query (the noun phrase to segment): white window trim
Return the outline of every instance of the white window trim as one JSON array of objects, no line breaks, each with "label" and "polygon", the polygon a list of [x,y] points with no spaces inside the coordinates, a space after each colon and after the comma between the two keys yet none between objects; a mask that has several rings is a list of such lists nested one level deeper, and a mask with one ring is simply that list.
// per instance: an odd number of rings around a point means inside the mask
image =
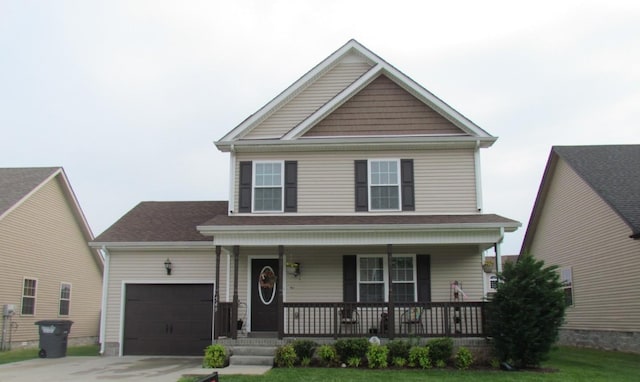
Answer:
[{"label": "white window trim", "polygon": [[[39,281],[37,278],[29,277],[23,277],[22,283],[21,286],[21,298],[20,315],[23,316],[29,316],[27,317],[35,316],[37,311],[37,296]],[[31,314],[23,314],[24,298],[26,297],[35,299],[34,300],[34,304],[33,313]],[[34,296],[26,296],[24,293],[25,285],[25,281],[28,280],[33,280],[35,281],[35,285]]]},{"label": "white window trim", "polygon": [[[571,305],[568,305],[567,308],[574,306],[575,306],[575,299],[573,279],[573,270],[571,266],[566,266],[568,267],[560,267],[559,270],[560,276],[560,280],[563,284],[563,292],[567,290],[565,289],[570,289],[571,293]],[[568,270],[568,278],[567,280],[564,276]],[[569,285],[564,285],[564,281],[569,281]]]},{"label": "white window trim", "polygon": [[[254,160],[252,163],[252,199],[251,201],[252,213],[267,213],[283,213],[285,201],[284,200],[285,192],[284,188],[285,166],[284,160]],[[266,164],[269,163],[279,163],[281,170],[280,182],[281,196],[281,210],[255,210],[255,206],[256,188],[264,188],[262,187],[256,187],[256,174],[257,176],[256,168],[258,164]]]},{"label": "white window trim", "polygon": [[[368,210],[371,212],[380,212],[401,211],[402,206],[401,183],[401,175],[400,158],[376,158],[372,159],[367,159],[367,178],[368,186],[367,184],[368,200]],[[372,209],[372,203],[371,190],[372,186],[382,186],[389,187],[396,186],[398,190],[398,209]],[[372,179],[371,172],[371,168],[372,162],[395,162],[397,171],[397,184],[388,184],[372,185],[371,180]]]},{"label": "white window trim", "polygon": [[[360,275],[360,258],[382,258],[383,264],[384,302],[388,302],[389,280],[388,276],[389,272],[389,267],[387,255],[383,254],[363,254],[361,255],[357,255],[356,274],[356,280],[357,288],[356,292],[357,302],[360,302],[360,286],[361,282]],[[417,274],[417,259],[416,254],[393,254],[392,257],[411,257],[413,260],[413,275],[414,295],[414,302],[417,302],[418,295]],[[409,283],[404,281],[400,282],[394,280],[394,283]]]},{"label": "white window trim", "polygon": [[[63,317],[67,317],[71,315],[71,303],[72,287],[72,283],[68,282],[61,282],[60,284],[59,295],[58,316]],[[68,309],[68,313],[65,315],[60,314],[60,312],[61,304],[63,300],[68,302],[69,306]],[[69,298],[67,299],[63,299],[62,296],[62,291],[63,285],[68,285],[69,287]]]}]

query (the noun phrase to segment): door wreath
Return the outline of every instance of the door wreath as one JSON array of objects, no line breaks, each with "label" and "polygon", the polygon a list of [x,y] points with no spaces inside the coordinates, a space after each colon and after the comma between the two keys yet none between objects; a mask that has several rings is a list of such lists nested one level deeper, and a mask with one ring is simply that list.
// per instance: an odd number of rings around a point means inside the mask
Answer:
[{"label": "door wreath", "polygon": [[273,289],[277,278],[275,274],[272,269],[269,268],[265,268],[259,275],[259,284],[261,288],[269,289]]}]

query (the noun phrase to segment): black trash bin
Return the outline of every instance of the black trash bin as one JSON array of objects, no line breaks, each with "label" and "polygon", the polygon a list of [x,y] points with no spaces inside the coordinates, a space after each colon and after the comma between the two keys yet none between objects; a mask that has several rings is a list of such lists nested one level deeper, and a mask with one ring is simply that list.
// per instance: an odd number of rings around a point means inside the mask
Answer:
[{"label": "black trash bin", "polygon": [[39,345],[40,349],[39,354],[39,358],[58,358],[66,356],[68,336],[73,321],[67,320],[41,320],[34,323],[39,326]]}]

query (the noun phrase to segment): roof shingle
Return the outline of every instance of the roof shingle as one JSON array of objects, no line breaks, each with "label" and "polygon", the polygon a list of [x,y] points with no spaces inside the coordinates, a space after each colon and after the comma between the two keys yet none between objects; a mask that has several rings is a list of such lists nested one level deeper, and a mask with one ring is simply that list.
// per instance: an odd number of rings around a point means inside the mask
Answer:
[{"label": "roof shingle", "polygon": [[55,172],[61,169],[58,167],[43,167],[41,168],[0,168],[0,216],[12,207]]}]

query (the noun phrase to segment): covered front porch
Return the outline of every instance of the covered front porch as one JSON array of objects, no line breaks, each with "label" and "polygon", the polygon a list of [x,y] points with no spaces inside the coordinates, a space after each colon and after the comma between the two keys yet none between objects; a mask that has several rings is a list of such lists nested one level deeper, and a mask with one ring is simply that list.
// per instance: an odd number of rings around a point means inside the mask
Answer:
[{"label": "covered front porch", "polygon": [[[251,336],[332,338],[374,336],[385,338],[408,337],[481,337],[486,335],[485,295],[482,265],[484,251],[492,249],[499,258],[501,242],[505,231],[514,231],[520,223],[494,215],[464,215],[460,216],[413,216],[400,218],[389,216],[367,216],[353,218],[293,216],[289,217],[259,216],[220,216],[198,228],[202,234],[212,236],[216,250],[215,301],[215,339]],[[228,267],[219,266],[224,254]],[[227,274],[221,278],[220,271],[227,268]]]}]

